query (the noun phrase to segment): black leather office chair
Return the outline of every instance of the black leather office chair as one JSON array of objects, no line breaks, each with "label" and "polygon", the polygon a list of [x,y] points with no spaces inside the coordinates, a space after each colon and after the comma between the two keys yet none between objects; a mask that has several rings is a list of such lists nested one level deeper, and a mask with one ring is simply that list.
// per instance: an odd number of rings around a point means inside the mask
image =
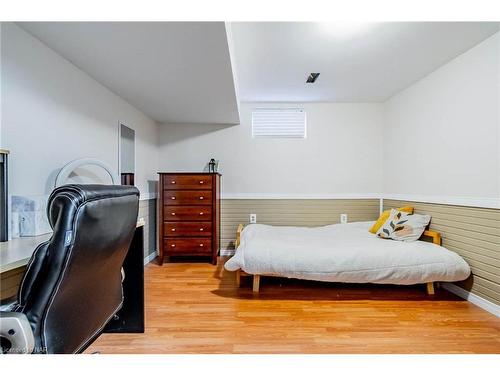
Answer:
[{"label": "black leather office chair", "polygon": [[123,298],[121,268],[133,237],[137,222],[139,191],[133,186],[102,185],[65,185],[54,190],[49,198],[47,212],[53,234],[50,240],[38,246],[29,262],[20,286],[17,302],[6,312],[0,312],[0,334],[4,351],[31,353],[79,353],[85,350],[100,334],[107,323],[122,306]]}]

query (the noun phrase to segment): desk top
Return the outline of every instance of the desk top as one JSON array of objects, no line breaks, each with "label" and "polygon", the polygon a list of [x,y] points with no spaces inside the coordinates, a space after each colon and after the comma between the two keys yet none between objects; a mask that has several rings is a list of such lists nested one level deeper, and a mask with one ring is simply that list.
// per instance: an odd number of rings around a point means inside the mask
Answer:
[{"label": "desk top", "polygon": [[38,244],[47,241],[53,235],[50,233],[44,235],[32,237],[22,237],[13,239],[9,241],[0,243],[0,273],[6,272],[16,268],[21,267],[27,264]]},{"label": "desk top", "polygon": [[[6,242],[0,242],[0,273],[2,273],[24,266],[28,263],[37,246],[41,243],[46,241],[51,238],[52,233],[47,233],[49,234],[31,237],[24,237],[16,238]],[[145,224],[144,219],[140,218],[137,223],[137,227],[144,226]]]}]

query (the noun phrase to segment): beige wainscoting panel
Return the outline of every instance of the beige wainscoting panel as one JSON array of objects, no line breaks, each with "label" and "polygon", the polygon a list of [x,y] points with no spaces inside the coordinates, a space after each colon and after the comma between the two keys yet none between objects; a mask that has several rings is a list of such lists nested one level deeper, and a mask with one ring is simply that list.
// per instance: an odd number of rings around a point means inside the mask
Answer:
[{"label": "beige wainscoting panel", "polygon": [[384,209],[399,207],[406,205],[411,205],[415,207],[415,214],[428,214],[432,216],[430,228],[442,233],[443,246],[461,255],[471,266],[472,274],[467,280],[455,284],[465,289],[496,304],[500,304],[500,209],[478,208],[426,203],[391,200],[384,200]]},{"label": "beige wainscoting panel", "polygon": [[144,257],[146,257],[153,253],[155,253],[157,249],[156,240],[156,227],[157,217],[156,219],[157,211],[157,199],[151,199],[147,200],[139,200],[139,209],[138,218],[144,218],[145,222],[144,231]]},{"label": "beige wainscoting panel", "polygon": [[257,222],[262,224],[300,226],[321,226],[340,222],[340,214],[344,213],[348,214],[348,222],[376,220],[379,214],[379,199],[374,199],[222,199],[221,204],[221,250],[234,249],[234,243],[236,230],[239,223],[249,224],[249,213],[257,213]]}]

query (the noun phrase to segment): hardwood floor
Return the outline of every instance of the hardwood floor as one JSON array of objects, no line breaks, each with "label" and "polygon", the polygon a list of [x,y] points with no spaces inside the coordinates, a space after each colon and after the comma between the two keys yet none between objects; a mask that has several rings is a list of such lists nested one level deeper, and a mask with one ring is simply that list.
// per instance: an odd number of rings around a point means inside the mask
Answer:
[{"label": "hardwood floor", "polygon": [[106,353],[500,353],[500,319],[442,289],[438,289],[433,297],[426,296],[425,286],[409,287],[321,283],[262,277],[259,296],[252,295],[250,278],[243,279],[241,289],[236,287],[233,273],[224,271],[221,260],[216,267],[206,263],[166,263],[161,267],[151,262],[145,269],[146,289],[146,332],[142,334],[104,334],[86,351]]}]

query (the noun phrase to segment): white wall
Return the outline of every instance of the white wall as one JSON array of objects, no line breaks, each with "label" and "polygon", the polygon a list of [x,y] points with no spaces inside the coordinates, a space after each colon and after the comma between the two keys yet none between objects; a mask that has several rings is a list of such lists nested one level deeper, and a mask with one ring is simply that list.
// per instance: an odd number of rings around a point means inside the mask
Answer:
[{"label": "white wall", "polygon": [[312,103],[304,104],[308,119],[308,138],[301,140],[294,139],[272,140],[251,138],[251,108],[277,104],[241,103],[241,125],[233,126],[186,124],[161,124],[159,129],[153,121],[12,23],[4,23],[1,34],[2,44],[1,102],[3,107],[0,146],[11,150],[10,186],[12,194],[29,195],[46,194],[50,191],[56,171],[67,162],[78,157],[97,157],[118,168],[118,120],[136,130],[136,181],[142,193],[155,193],[156,170],[173,171],[200,171],[211,157],[220,159],[223,176],[223,192],[225,196],[295,196],[302,197],[368,195],[384,192],[390,195],[441,197],[467,197],[498,200],[500,193],[500,33],[493,36],[390,99],[384,104],[358,104]]},{"label": "white wall", "polygon": [[382,140],[383,112],[381,104],[340,104],[328,103],[302,104],[307,112],[307,139],[251,139],[251,110],[255,107],[271,107],[284,104],[242,103],[240,109],[242,124],[236,126],[173,124],[160,124],[160,170],[165,171],[201,171],[210,158],[220,159],[223,174],[222,191],[224,196],[264,196],[269,195],[310,197],[340,195],[367,195],[379,193],[382,187]]},{"label": "white wall", "polygon": [[1,75],[2,69],[2,53],[1,55],[2,47],[2,32],[3,22],[0,22],[0,149],[4,148],[3,147],[2,128],[2,89],[1,91],[2,83],[2,73]]},{"label": "white wall", "polygon": [[14,195],[31,195],[48,194],[51,190],[57,171],[69,161],[83,157],[94,157],[104,161],[118,171],[118,122],[121,121],[136,131],[136,183],[142,194],[155,193],[155,185],[150,181],[157,180],[158,154],[158,127],[156,123],[16,25],[11,23],[4,23],[2,33],[2,130],[2,147],[10,150],[10,193]]},{"label": "white wall", "polygon": [[442,201],[463,198],[473,201],[484,200],[499,203],[500,193],[500,32],[491,37],[432,73],[423,79],[393,97],[385,103],[384,152],[384,189],[386,193],[412,196],[435,197]]}]

